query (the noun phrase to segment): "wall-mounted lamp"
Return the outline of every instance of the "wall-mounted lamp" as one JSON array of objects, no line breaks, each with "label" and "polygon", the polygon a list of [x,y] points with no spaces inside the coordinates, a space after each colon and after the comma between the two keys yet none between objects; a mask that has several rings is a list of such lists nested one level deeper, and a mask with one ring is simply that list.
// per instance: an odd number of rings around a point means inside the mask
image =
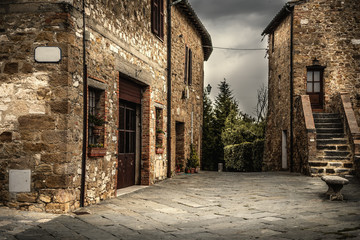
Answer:
[{"label": "wall-mounted lamp", "polygon": [[135,70],[135,76],[138,77],[142,71],[142,69],[137,69],[139,70]]},{"label": "wall-mounted lamp", "polygon": [[318,61],[316,57],[315,57],[312,62],[313,62],[313,66],[319,66],[320,65],[319,60]]},{"label": "wall-mounted lamp", "polygon": [[206,88],[207,93],[210,94],[212,88],[210,84],[208,84],[208,86]]},{"label": "wall-mounted lamp", "polygon": [[173,2],[172,1],[171,6],[173,6],[181,2],[183,0],[178,0]]}]

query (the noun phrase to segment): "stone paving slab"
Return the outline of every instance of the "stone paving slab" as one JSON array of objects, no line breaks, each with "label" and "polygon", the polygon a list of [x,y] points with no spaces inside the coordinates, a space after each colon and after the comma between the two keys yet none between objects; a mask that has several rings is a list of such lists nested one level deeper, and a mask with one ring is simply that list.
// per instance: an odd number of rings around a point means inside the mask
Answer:
[{"label": "stone paving slab", "polygon": [[138,187],[123,191],[123,195],[80,210],[89,213],[84,215],[66,214],[60,215],[12,210],[5,207],[0,207],[0,240],[38,239],[43,240],[52,239],[131,239],[259,239],[311,239],[360,239],[360,184],[356,178],[349,179],[350,183],[343,188],[344,201],[329,201],[325,194],[328,186],[320,179],[282,172],[274,173],[234,173],[202,172],[194,175],[180,175],[146,188]]}]

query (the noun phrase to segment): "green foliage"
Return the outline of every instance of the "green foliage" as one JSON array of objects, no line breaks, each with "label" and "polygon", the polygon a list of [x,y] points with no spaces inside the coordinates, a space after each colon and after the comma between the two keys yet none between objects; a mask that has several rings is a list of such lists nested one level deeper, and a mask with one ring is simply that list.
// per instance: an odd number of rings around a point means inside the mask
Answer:
[{"label": "green foliage", "polygon": [[105,124],[105,120],[104,117],[103,117],[99,114],[95,115],[89,114],[88,121],[96,126],[101,126]]},{"label": "green foliage", "polygon": [[202,143],[202,159],[201,163],[202,165],[202,169],[207,170],[215,170],[216,168],[217,162],[214,158],[213,151],[215,144],[215,139],[213,134],[214,130],[213,128],[214,124],[214,115],[212,105],[212,103],[208,96],[209,95],[205,92],[204,91],[203,104],[203,120]]},{"label": "green foliage", "polygon": [[194,168],[199,167],[200,163],[199,158],[197,154],[196,150],[193,144],[191,144],[190,147],[190,156],[187,160],[187,167],[190,168]]},{"label": "green foliage", "polygon": [[253,167],[253,171],[257,171],[258,172],[262,171],[262,165],[264,152],[265,140],[263,139],[258,139],[253,142],[252,151]]},{"label": "green foliage", "polygon": [[202,152],[202,168],[205,170],[217,170],[217,163],[225,163],[226,170],[237,171],[261,171],[264,146],[265,127],[266,121],[259,121],[247,114],[239,111],[237,102],[232,95],[229,84],[224,80],[219,85],[220,92],[215,99],[214,109],[211,101],[206,93],[204,95],[204,108]]},{"label": "green foliage", "polygon": [[217,167],[217,163],[224,163],[224,144],[221,137],[223,130],[224,132],[225,124],[226,120],[230,113],[233,112],[238,113],[238,105],[233,96],[229,85],[224,78],[224,81],[220,82],[219,87],[218,85],[220,91],[218,95],[215,99],[214,109],[214,113],[213,130],[212,135],[214,139],[214,145],[212,150],[212,154],[215,162],[215,170]]},{"label": "green foliage", "polygon": [[225,165],[226,169],[230,171],[252,171],[252,146],[253,144],[249,142],[244,142],[244,143],[226,146],[224,149],[224,153]]},{"label": "green foliage", "polygon": [[258,139],[253,142],[244,142],[240,144],[230,145],[226,146],[224,149],[225,166],[228,171],[244,171],[248,172],[253,171],[261,171],[262,167],[263,154],[264,148],[264,139]]}]

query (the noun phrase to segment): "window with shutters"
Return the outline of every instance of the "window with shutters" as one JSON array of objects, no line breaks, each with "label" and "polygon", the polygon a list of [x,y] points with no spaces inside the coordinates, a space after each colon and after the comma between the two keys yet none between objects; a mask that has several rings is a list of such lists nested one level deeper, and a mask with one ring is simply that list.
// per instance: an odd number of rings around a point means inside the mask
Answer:
[{"label": "window with shutters", "polygon": [[184,76],[185,74],[184,83],[188,85],[192,85],[192,50],[188,47],[186,45],[185,58],[185,71]]},{"label": "window with shutters", "polygon": [[151,22],[152,32],[161,39],[163,40],[164,36],[164,7],[163,0],[151,0]]}]

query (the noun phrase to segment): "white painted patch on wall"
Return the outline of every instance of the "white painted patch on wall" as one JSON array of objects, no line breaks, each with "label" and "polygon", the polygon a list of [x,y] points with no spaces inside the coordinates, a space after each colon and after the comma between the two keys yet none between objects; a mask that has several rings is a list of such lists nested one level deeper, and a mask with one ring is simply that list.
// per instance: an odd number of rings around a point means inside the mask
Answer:
[{"label": "white painted patch on wall", "polygon": [[119,53],[119,49],[115,46],[114,45],[110,45],[110,50],[115,53]]},{"label": "white painted patch on wall", "polygon": [[31,105],[29,111],[30,114],[45,114],[45,106],[36,104],[37,105]]},{"label": "white painted patch on wall", "polygon": [[9,40],[7,36],[5,35],[0,35],[0,42],[8,42]]},{"label": "white painted patch on wall", "polygon": [[353,39],[351,40],[352,44],[357,45],[359,45],[360,43],[360,39]]},{"label": "white painted patch on wall", "polygon": [[309,22],[309,20],[307,19],[301,19],[300,21],[301,25],[307,25]]},{"label": "white painted patch on wall", "polygon": [[30,192],[31,176],[31,170],[27,169],[29,170],[9,170],[9,191],[14,193],[19,192]]}]

